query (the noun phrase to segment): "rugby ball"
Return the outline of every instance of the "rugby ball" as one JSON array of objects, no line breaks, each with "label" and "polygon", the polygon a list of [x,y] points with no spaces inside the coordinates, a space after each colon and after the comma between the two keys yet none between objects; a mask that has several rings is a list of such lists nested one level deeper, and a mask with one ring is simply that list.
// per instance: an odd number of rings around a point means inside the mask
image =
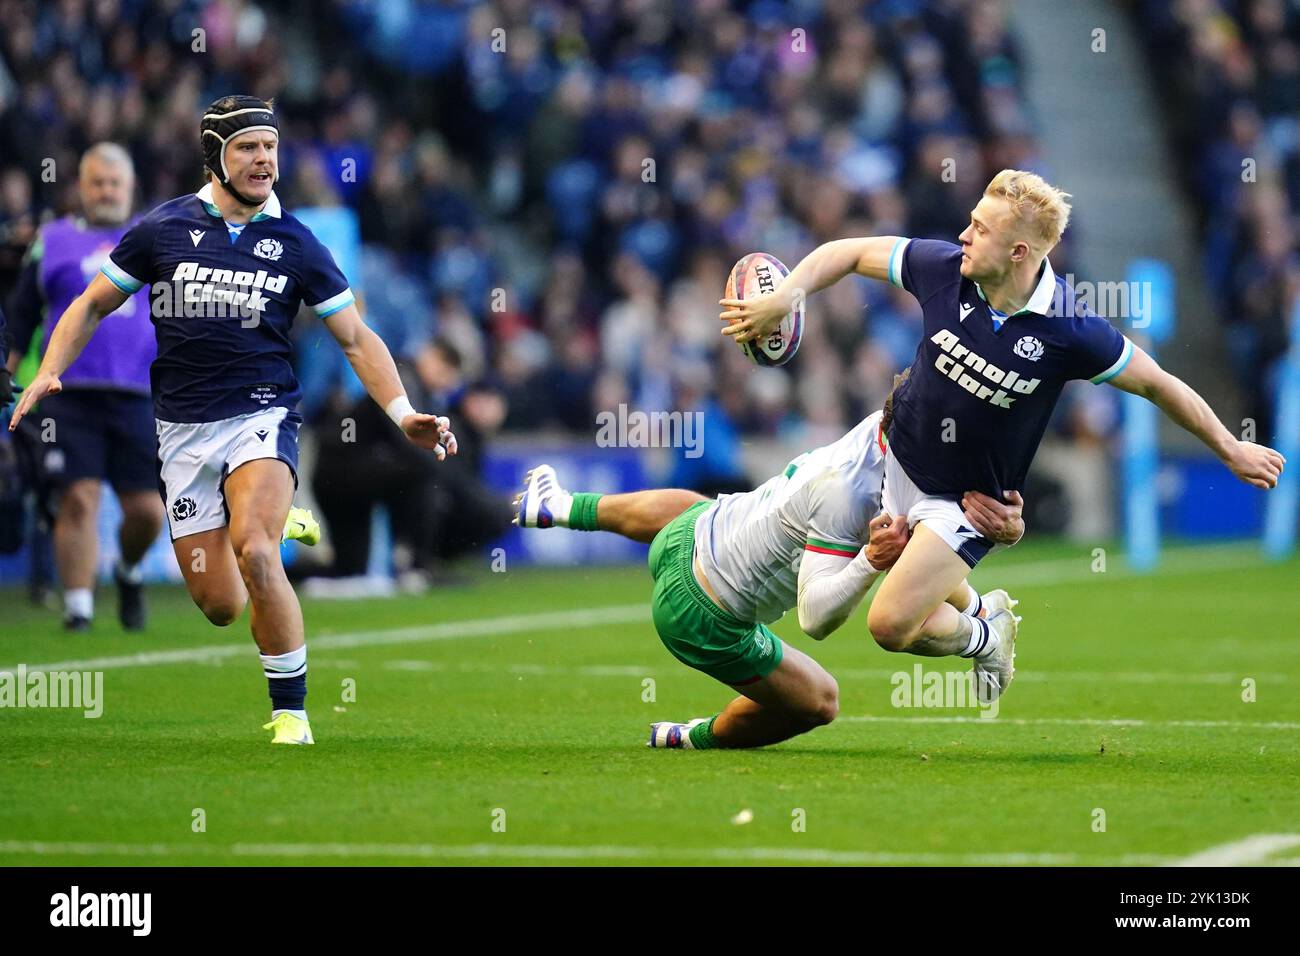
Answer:
[{"label": "rugby ball", "polygon": [[[775,291],[789,271],[779,259],[767,253],[757,252],[742,257],[733,267],[727,281],[724,298],[745,300],[768,294]],[[763,339],[738,344],[743,353],[752,361],[761,366],[781,366],[792,360],[798,349],[804,324],[804,308],[801,300],[793,310],[784,317],[779,326]]]}]

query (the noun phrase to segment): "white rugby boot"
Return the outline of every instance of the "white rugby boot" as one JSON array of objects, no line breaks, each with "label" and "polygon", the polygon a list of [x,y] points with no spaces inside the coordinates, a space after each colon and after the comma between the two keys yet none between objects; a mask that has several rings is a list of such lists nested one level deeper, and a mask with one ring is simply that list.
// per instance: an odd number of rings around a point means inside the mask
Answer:
[{"label": "white rugby boot", "polygon": [[990,614],[986,622],[998,640],[997,648],[990,654],[981,658],[975,658],[973,664],[977,696],[981,703],[991,703],[1004,693],[1014,677],[1015,643],[1021,618],[1017,616],[1008,608],[999,608]]}]

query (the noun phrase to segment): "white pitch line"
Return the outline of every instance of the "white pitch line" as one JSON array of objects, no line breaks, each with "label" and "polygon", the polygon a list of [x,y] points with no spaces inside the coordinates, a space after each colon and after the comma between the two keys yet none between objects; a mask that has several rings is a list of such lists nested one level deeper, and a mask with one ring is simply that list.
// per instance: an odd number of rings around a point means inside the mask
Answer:
[{"label": "white pitch line", "polygon": [[1168,550],[1162,557],[1160,566],[1152,573],[1136,571],[1123,562],[1122,552],[1117,551],[1106,572],[1093,572],[1092,549],[1081,545],[1079,558],[1061,558],[1038,562],[990,563],[977,569],[975,575],[983,582],[994,583],[1002,587],[1038,586],[1081,580],[1157,578],[1215,571],[1246,570],[1269,563],[1257,549],[1238,545],[1220,545],[1197,548],[1181,548]]},{"label": "white pitch line", "polygon": [[1213,847],[1175,862],[1169,865],[1184,867],[1211,867],[1259,865],[1266,862],[1270,856],[1280,851],[1300,846],[1300,834],[1256,834],[1240,840]]},{"label": "white pitch line", "polygon": [[663,661],[658,665],[553,665],[531,664],[493,664],[469,661],[449,662],[438,662],[422,660],[388,660],[381,663],[383,669],[418,672],[505,673],[534,676],[580,676],[641,678],[655,673],[664,667]]},{"label": "white pitch line", "polygon": [[289,859],[324,858],[457,859],[512,859],[569,861],[592,860],[664,860],[703,859],[719,862],[767,862],[863,865],[1113,865],[1146,866],[1170,863],[1170,856],[1135,854],[1107,858],[1085,857],[1075,853],[958,853],[865,851],[772,847],[704,848],[597,845],[513,845],[502,843],[447,845],[430,844],[270,843],[238,843],[227,847],[199,842],[179,844],[151,843],[146,844],[34,841],[0,841],[0,856],[71,856],[194,857],[202,856],[269,857]]},{"label": "white pitch line", "polygon": [[[316,652],[336,648],[389,645],[475,637],[489,637],[534,630],[590,627],[641,622],[648,618],[650,608],[645,603],[486,618],[385,630],[361,631],[311,637],[309,647]],[[27,671],[94,670],[199,662],[210,663],[251,653],[247,643],[228,643],[122,655],[26,665]],[[1091,559],[1082,555],[1077,559],[1059,559],[1033,564],[1012,564],[999,569],[998,582],[1014,587],[1065,582],[1103,577],[1128,579],[1140,576],[1122,564],[1101,575],[1090,572]],[[1218,570],[1241,569],[1264,563],[1256,551],[1237,545],[1170,550],[1157,576],[1172,576]],[[1217,675],[1205,675],[1200,679],[1208,683],[1216,682]],[[0,671],[16,672],[17,664],[0,667]],[[1137,676],[1132,682],[1148,682]]]},{"label": "white pitch line", "polygon": [[80,856],[133,856],[137,857],[182,856],[187,853],[206,854],[211,850],[201,846],[187,848],[179,844],[143,844],[35,841],[0,841],[0,858],[7,854],[18,856],[50,856],[57,855]]},{"label": "white pitch line", "polygon": [[[313,650],[320,650],[415,643],[464,638],[492,637],[521,632],[584,628],[648,620],[649,605],[635,604],[506,616],[393,629],[350,632],[312,637],[308,646]],[[254,651],[248,643],[242,642],[115,656],[61,661],[26,665],[27,672],[44,671],[78,671],[184,663],[239,656],[247,656]],[[18,665],[9,665],[0,671],[15,672]]]},{"label": "white pitch line", "polygon": [[[1239,683],[1246,673],[1212,672],[1208,673],[1148,672],[1117,672],[1113,673],[1074,671],[1025,671],[1016,675],[1017,679],[1030,682],[1051,681],[1105,682],[1146,684],[1159,683],[1209,684]],[[1293,676],[1281,674],[1250,674],[1258,681],[1289,683],[1297,679]]]},{"label": "white pitch line", "polygon": [[950,724],[1035,726],[1044,725],[1131,727],[1221,728],[1244,729],[1300,730],[1300,722],[1270,722],[1215,720],[1171,720],[1080,718],[1009,718],[1005,717],[987,718],[976,716],[929,716],[853,715],[840,717],[840,721],[856,722]]},{"label": "white pitch line", "polygon": [[388,660],[381,665],[386,669],[402,671],[421,672],[446,671],[447,667],[444,663],[420,660]]},{"label": "white pitch line", "polygon": [[[1217,684],[1237,684],[1246,673],[1236,674],[1224,672],[1199,673],[1157,672],[1117,672],[1113,673],[1073,671],[1035,671],[1017,670],[1016,680],[1026,682],[1100,682],[1150,684],[1154,683]],[[904,667],[892,668],[834,668],[834,676],[841,679],[889,679],[900,673],[911,678],[912,669]],[[1281,683],[1296,682],[1296,677],[1283,674],[1251,674],[1258,682]],[[933,673],[944,673],[944,669],[934,667]]]},{"label": "white pitch line", "polygon": [[[417,672],[442,672],[487,673],[506,672],[536,676],[641,677],[653,675],[672,665],[665,661],[635,665],[585,665],[497,664],[467,661],[455,662],[438,662],[422,660],[389,660],[381,663],[383,669]],[[1048,682],[1175,683],[1216,685],[1237,683],[1242,675],[1229,673],[1125,672],[1025,671],[1017,674],[1017,679],[1026,682]],[[911,676],[911,670],[880,668],[835,668],[835,676],[840,679],[888,680],[901,672]],[[357,661],[334,661],[321,655],[313,659],[313,665],[347,669],[363,666]],[[1258,681],[1272,683],[1292,683],[1297,678],[1282,674],[1254,674]]]},{"label": "white pitch line", "polygon": [[[686,847],[618,846],[508,845],[494,842],[454,846],[418,844],[236,844],[231,851],[239,856],[311,857],[315,856],[495,858],[576,860],[589,859],[707,859],[719,862],[762,862],[821,863],[855,865],[907,864],[920,865],[1078,865],[1086,859],[1075,853],[966,853],[855,851],[808,848],[758,847],[691,849]],[[1158,865],[1169,860],[1168,856],[1132,855],[1100,861],[1088,858],[1086,862],[1119,865]]]},{"label": "white pitch line", "polygon": [[[643,621],[648,615],[648,605],[618,605],[605,608],[552,612],[525,616],[518,615],[387,630],[342,633],[311,638],[309,646],[316,656],[316,667],[361,668],[361,662],[327,657],[329,652],[338,649],[501,635],[535,629],[583,628]],[[243,643],[215,645],[105,657],[26,665],[27,671],[94,670],[186,663],[215,664],[229,658],[248,656],[250,648]],[[530,664],[498,665],[473,662],[389,661],[381,666],[392,670],[420,671],[509,672],[539,676],[641,677],[661,669],[664,664],[571,666]],[[1023,671],[1017,677],[1024,682],[1074,682],[1224,684],[1238,682],[1240,675],[1228,673]],[[900,668],[839,668],[835,674],[842,679],[890,679]],[[1282,674],[1257,674],[1257,680],[1273,683],[1294,683],[1294,676]],[[10,665],[0,670],[13,673],[18,665]]]}]

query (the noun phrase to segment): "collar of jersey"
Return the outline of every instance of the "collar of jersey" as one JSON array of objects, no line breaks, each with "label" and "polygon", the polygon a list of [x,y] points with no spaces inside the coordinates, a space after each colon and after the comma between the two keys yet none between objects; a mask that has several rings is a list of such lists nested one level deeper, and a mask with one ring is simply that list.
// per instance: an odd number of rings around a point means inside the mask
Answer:
[{"label": "collar of jersey", "polygon": [[1049,260],[1045,257],[1043,263],[1042,273],[1033,293],[1024,307],[1011,315],[1005,315],[992,307],[978,283],[974,283],[978,295],[989,306],[990,312],[999,317],[1008,318],[1025,314],[1036,314],[1045,316],[1051,305],[1055,291],[1055,283],[1056,277]]},{"label": "collar of jersey", "polygon": [[[251,218],[249,222],[255,222],[270,218],[281,218],[282,212],[280,202],[274,191],[272,191],[262,209]],[[199,198],[208,214],[217,218],[223,218],[219,208],[215,205],[214,200],[212,183],[208,181],[195,195]]]}]

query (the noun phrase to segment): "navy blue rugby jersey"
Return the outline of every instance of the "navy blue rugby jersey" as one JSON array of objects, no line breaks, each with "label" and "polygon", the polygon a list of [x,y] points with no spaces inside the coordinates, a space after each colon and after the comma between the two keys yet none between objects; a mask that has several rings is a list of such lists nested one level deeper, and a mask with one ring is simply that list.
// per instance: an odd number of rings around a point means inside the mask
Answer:
[{"label": "navy blue rugby jersey", "polygon": [[1100,384],[1120,373],[1132,357],[1134,344],[1107,321],[1076,302],[1074,292],[1044,259],[1040,280],[1026,306],[1006,318],[989,306],[977,284],[960,274],[961,246],[944,241],[899,239],[890,258],[889,280],[913,294],[922,306],[924,332],[907,380],[897,389],[888,443],[907,475],[926,494],[954,498],[971,489],[1000,498],[1005,490],[1020,490],[1065,382],[1079,378]]},{"label": "navy blue rugby jersey", "polygon": [[299,220],[283,211],[275,194],[241,231],[228,228],[214,202],[210,182],[197,193],[165,202],[144,217],[124,235],[100,271],[121,290],[129,295],[149,283],[158,354],[151,367],[151,384],[156,418],[169,422],[211,422],[275,406],[294,408],[301,397],[291,364],[290,328],[303,301],[323,319],[354,302],[354,295],[328,249]]}]

